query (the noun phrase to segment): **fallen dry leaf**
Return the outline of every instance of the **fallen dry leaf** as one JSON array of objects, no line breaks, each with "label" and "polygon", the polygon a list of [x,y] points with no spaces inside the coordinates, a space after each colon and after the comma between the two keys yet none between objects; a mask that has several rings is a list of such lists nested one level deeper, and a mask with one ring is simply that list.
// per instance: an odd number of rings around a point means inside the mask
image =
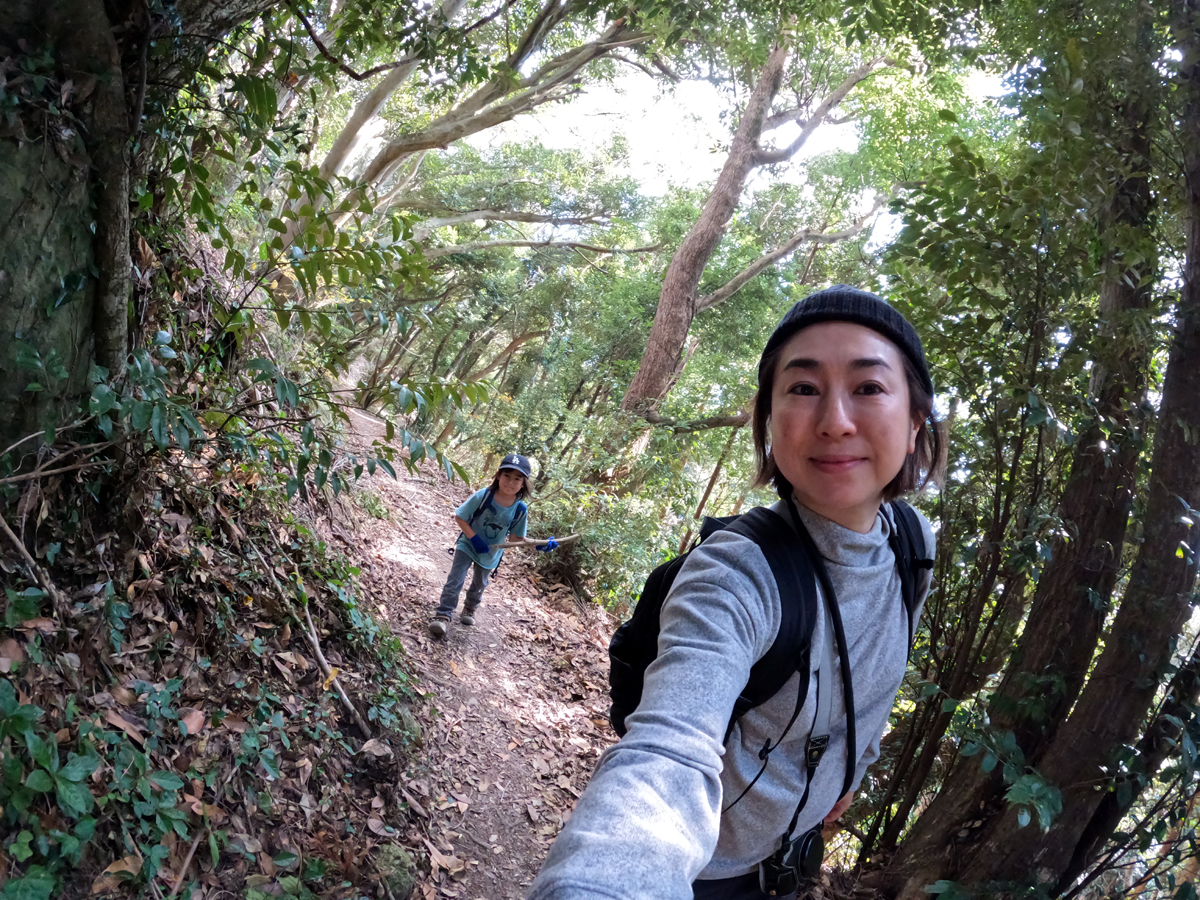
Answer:
[{"label": "fallen dry leaf", "polygon": [[218,825],[228,816],[220,807],[213,804],[206,803],[197,796],[185,793],[183,798],[189,809],[199,816],[205,818]]},{"label": "fallen dry leaf", "polygon": [[123,881],[128,879],[120,876],[135,876],[141,871],[142,860],[136,856],[127,856],[110,864],[92,883],[92,894],[108,893],[117,890]]},{"label": "fallen dry leaf", "polygon": [[337,678],[339,671],[337,667],[331,667],[330,672],[324,681],[323,690],[329,690],[334,680]]},{"label": "fallen dry leaf", "polygon": [[240,833],[232,835],[233,840],[238,842],[245,851],[251,853],[256,854],[262,851],[262,845],[260,841],[247,834]]},{"label": "fallen dry leaf", "polygon": [[0,643],[0,673],[7,674],[24,662],[25,658],[24,650],[19,642],[10,637]]},{"label": "fallen dry leaf", "polygon": [[184,708],[179,711],[184,714],[181,720],[182,725],[186,728],[186,735],[191,736],[199,733],[204,727],[206,723],[206,717],[204,713],[201,709],[191,708]]},{"label": "fallen dry leaf", "polygon": [[132,739],[140,745],[144,745],[144,738],[141,729],[136,725],[126,719],[114,709],[109,709],[105,711],[105,718],[108,723],[123,731]]},{"label": "fallen dry leaf", "polygon": [[391,759],[394,755],[390,747],[379,740],[372,738],[364,743],[359,752],[377,759]]},{"label": "fallen dry leaf", "polygon": [[131,706],[137,702],[137,696],[134,692],[123,686],[118,685],[111,688],[110,692],[112,696],[116,701],[125,706]]},{"label": "fallen dry leaf", "polygon": [[192,518],[176,513],[164,513],[161,517],[163,521],[178,528],[179,534],[184,534],[192,522]]},{"label": "fallen dry leaf", "polygon": [[17,626],[18,630],[30,633],[37,631],[47,635],[57,633],[58,627],[54,620],[43,617],[36,617],[27,620]]},{"label": "fallen dry leaf", "polygon": [[429,818],[429,814],[422,806],[404,786],[400,785],[400,790],[402,795],[410,808],[420,816],[424,818]]},{"label": "fallen dry leaf", "polygon": [[429,849],[431,862],[435,867],[439,867],[444,869],[452,875],[465,870],[465,864],[461,859],[453,855],[446,855],[441,852],[426,838],[424,842]]},{"label": "fallen dry leaf", "polygon": [[374,833],[381,836],[388,836],[395,830],[389,830],[381,818],[375,817],[369,817],[367,824],[369,829]]}]

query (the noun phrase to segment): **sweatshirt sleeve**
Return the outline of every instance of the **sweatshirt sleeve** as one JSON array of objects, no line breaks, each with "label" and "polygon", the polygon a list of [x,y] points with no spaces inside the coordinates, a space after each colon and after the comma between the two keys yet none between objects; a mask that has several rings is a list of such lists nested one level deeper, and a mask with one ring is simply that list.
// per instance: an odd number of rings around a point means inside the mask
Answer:
[{"label": "sweatshirt sleeve", "polygon": [[530,890],[528,900],[584,900],[588,898],[618,898],[622,900],[692,900],[692,882],[708,862],[716,846],[721,809],[722,742],[734,702],[747,681],[751,666],[773,643],[779,624],[779,598],[773,577],[760,550],[746,537],[717,533],[689,556],[662,608],[658,656],[647,670],[642,702],[627,720],[628,734],[606,752]]},{"label": "sweatshirt sleeve", "polygon": [[[850,790],[857,791],[867,770],[880,756],[882,733],[876,733],[861,754]],[[927,569],[919,572],[918,597],[915,605],[912,625],[914,638],[921,614],[932,583],[932,570]],[[926,518],[920,511],[916,509],[925,544],[926,557],[932,560],[935,556],[936,540],[930,524]]]}]

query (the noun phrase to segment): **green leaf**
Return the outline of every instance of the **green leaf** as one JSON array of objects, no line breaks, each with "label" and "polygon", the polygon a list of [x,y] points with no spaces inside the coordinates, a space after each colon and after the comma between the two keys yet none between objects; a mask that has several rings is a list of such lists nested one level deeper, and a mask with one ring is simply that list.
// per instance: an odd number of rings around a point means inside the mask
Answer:
[{"label": "green leaf", "polygon": [[173,773],[163,770],[156,770],[149,776],[152,785],[162,790],[176,791],[184,786],[184,781]]},{"label": "green leaf", "polygon": [[56,879],[42,867],[34,866],[23,876],[18,877],[7,882],[3,895],[4,900],[49,900],[56,887]]},{"label": "green leaf", "polygon": [[69,781],[78,782],[82,781],[93,773],[100,764],[99,756],[78,756],[72,753],[68,761],[60,770],[59,776]]},{"label": "green leaf", "polygon": [[0,712],[6,717],[10,716],[16,711],[20,704],[16,696],[15,690],[11,682],[6,679],[0,679]]},{"label": "green leaf", "polygon": [[938,110],[938,118],[943,121],[953,123],[959,122],[958,116],[951,110],[943,108]]},{"label": "green leaf", "polygon": [[92,810],[94,803],[94,797],[86,785],[70,781],[63,778],[55,778],[56,796],[59,806],[70,812],[74,812],[77,816],[85,814]]},{"label": "green leaf", "polygon": [[148,430],[150,423],[152,410],[152,406],[149,402],[142,400],[135,400],[132,405],[130,419],[130,427],[135,431],[143,432]]},{"label": "green leaf", "polygon": [[44,769],[34,769],[25,780],[25,786],[30,790],[40,793],[49,792],[54,786],[54,781],[50,774]]},{"label": "green leaf", "polygon": [[160,449],[164,449],[168,446],[167,423],[167,417],[166,410],[163,405],[159,403],[155,403],[152,408],[150,419],[150,428],[151,434],[155,442]]},{"label": "green leaf", "polygon": [[15,840],[9,849],[12,856],[20,862],[26,861],[33,855],[33,851],[30,845],[34,836],[30,831],[26,830],[20,832]]},{"label": "green leaf", "polygon": [[31,731],[25,732],[26,744],[32,758],[39,766],[52,772],[58,768],[57,749],[55,745],[48,741],[39,737]]}]

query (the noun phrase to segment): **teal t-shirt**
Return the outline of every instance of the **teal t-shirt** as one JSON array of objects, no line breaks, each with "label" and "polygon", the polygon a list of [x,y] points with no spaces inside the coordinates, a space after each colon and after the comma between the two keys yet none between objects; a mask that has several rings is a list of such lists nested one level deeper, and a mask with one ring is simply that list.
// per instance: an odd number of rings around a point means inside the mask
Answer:
[{"label": "teal t-shirt", "polygon": [[[525,537],[528,517],[524,512],[525,505],[517,500],[508,507],[500,506],[494,495],[486,509],[472,522],[472,518],[483,503],[488,488],[477,491],[454,512],[458,517],[468,522],[473,530],[490,544],[503,543],[508,535]],[[467,554],[482,567],[490,570],[497,566],[503,551],[498,549],[484,555],[478,553],[464,534],[460,533],[456,546]]]}]

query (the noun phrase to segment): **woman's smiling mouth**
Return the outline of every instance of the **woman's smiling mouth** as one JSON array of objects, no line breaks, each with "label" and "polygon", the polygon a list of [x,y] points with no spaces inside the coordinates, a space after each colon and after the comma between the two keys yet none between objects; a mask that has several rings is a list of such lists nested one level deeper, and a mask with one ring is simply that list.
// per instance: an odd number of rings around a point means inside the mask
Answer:
[{"label": "woman's smiling mouth", "polygon": [[838,473],[846,471],[865,461],[865,457],[842,455],[828,455],[819,457],[811,457],[810,461],[821,471],[829,473]]}]

